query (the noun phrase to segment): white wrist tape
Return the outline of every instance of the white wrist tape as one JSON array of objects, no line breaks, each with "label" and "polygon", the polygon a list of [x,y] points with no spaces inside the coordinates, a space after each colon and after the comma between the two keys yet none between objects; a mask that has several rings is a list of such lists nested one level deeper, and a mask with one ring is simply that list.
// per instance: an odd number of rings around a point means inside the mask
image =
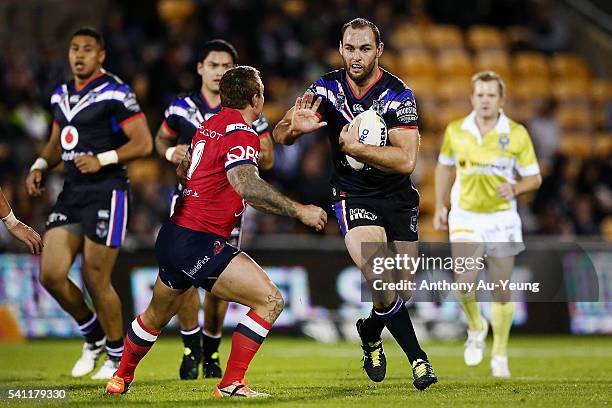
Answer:
[{"label": "white wrist tape", "polygon": [[48,169],[48,165],[47,161],[43,158],[40,157],[36,159],[34,163],[30,168],[30,172],[34,170],[39,170],[44,171]]},{"label": "white wrist tape", "polygon": [[114,164],[118,163],[118,156],[116,150],[111,150],[101,153],[97,154],[96,158],[97,157],[102,167],[112,164]]},{"label": "white wrist tape", "polygon": [[9,230],[15,227],[20,223],[14,215],[13,211],[11,210],[9,214],[6,216],[2,218],[2,220],[7,228]]},{"label": "white wrist tape", "polygon": [[165,157],[168,161],[172,161],[172,157],[174,154],[176,150],[176,146],[175,146],[168,148],[165,153]]}]

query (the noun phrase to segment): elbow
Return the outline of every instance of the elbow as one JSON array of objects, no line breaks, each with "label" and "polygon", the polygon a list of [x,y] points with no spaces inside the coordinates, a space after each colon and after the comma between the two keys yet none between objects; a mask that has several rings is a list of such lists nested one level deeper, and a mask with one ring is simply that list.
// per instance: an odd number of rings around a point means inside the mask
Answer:
[{"label": "elbow", "polygon": [[542,178],[541,174],[538,174],[535,179],[534,184],[534,190],[535,190],[539,189],[542,183]]},{"label": "elbow", "polygon": [[416,165],[416,160],[409,160],[405,162],[404,162],[400,169],[399,168],[399,173],[402,174],[409,176],[414,172]]},{"label": "elbow", "polygon": [[143,156],[148,156],[152,153],[153,149],[153,142],[151,138],[149,136],[145,141],[142,147],[142,150]]}]

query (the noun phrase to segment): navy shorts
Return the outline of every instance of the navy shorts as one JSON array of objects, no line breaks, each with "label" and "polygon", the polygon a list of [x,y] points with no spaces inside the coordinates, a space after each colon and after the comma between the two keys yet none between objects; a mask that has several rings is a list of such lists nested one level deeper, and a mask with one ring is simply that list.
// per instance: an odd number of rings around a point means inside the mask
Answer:
[{"label": "navy shorts", "polygon": [[333,209],[339,224],[343,237],[351,229],[358,226],[379,226],[385,229],[388,242],[397,241],[418,241],[418,220],[419,210],[418,206],[413,206],[409,204],[401,197],[390,197],[386,198],[370,197],[348,197],[337,201],[333,205]]},{"label": "navy shorts", "polygon": [[216,234],[198,231],[182,227],[169,222],[162,226],[157,238],[155,250],[159,265],[159,277],[166,285],[174,289],[186,289],[192,286],[197,287],[202,287],[209,292],[219,276],[224,270],[232,259],[241,252],[238,248],[234,247],[224,238]]},{"label": "navy shorts", "polygon": [[73,188],[65,185],[47,219],[46,226],[47,230],[56,227],[75,224],[79,224],[83,234],[93,241],[113,248],[120,247],[125,237],[128,218],[128,211],[129,193],[127,188],[111,189]]}]

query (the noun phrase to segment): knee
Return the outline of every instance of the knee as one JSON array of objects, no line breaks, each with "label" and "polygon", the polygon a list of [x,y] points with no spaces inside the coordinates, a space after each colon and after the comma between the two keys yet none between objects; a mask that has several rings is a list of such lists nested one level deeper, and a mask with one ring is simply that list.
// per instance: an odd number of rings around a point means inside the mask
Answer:
[{"label": "knee", "polygon": [[67,278],[58,274],[54,273],[46,268],[41,268],[39,277],[39,281],[44,288],[48,291],[51,292],[60,286],[65,282]]},{"label": "knee", "polygon": [[283,310],[285,303],[284,299],[280,291],[277,287],[272,284],[263,300],[264,306],[267,312],[265,317],[272,321],[272,322],[276,320]]}]

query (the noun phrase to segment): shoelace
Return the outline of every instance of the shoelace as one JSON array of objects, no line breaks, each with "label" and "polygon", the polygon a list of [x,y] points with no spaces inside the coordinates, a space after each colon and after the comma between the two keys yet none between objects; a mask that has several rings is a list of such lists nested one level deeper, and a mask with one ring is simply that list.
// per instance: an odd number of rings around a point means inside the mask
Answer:
[{"label": "shoelace", "polygon": [[422,377],[426,375],[432,375],[433,373],[433,369],[430,365],[425,362],[420,362],[415,368],[415,372],[417,376],[418,377]]},{"label": "shoelace", "polygon": [[374,348],[368,350],[369,357],[372,361],[372,365],[373,367],[377,367],[381,365],[380,356],[381,358],[381,349],[379,346],[381,342],[382,341],[378,341],[378,342],[369,344],[369,347]]}]

